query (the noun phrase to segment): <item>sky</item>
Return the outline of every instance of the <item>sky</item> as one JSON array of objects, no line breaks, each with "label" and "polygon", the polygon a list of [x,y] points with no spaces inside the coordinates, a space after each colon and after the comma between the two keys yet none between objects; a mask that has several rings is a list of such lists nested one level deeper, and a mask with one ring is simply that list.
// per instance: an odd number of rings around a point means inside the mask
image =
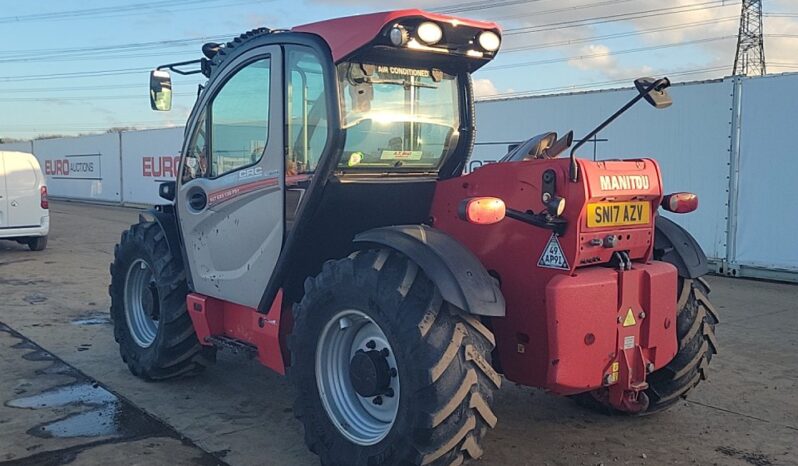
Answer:
[{"label": "sky", "polygon": [[[148,71],[164,63],[200,58],[200,45],[211,40],[224,41],[255,27],[285,28],[329,18],[401,8],[420,8],[459,16],[497,21],[505,31],[499,57],[473,75],[478,98],[496,98],[530,94],[546,94],[623,86],[642,75],[669,75],[674,82],[724,77],[731,74],[742,0],[498,0],[486,1],[418,0],[414,1],[320,0],[49,0],[30,1],[0,0],[0,78],[0,138],[29,139],[44,135],[70,135],[104,131],[112,127],[143,128],[182,126],[196,96],[197,77],[173,76],[174,104],[172,112],[151,112],[148,97]],[[798,0],[763,0],[765,44],[768,73],[798,72]]]}]

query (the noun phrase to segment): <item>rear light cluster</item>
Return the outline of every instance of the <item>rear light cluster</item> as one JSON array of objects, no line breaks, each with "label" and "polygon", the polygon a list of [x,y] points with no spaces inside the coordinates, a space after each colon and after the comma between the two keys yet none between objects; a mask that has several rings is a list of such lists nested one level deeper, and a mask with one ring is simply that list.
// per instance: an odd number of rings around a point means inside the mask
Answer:
[{"label": "rear light cluster", "polygon": [[666,210],[675,213],[688,213],[696,210],[698,206],[698,198],[696,194],[685,192],[678,192],[680,193],[667,194],[663,199],[661,203],[661,207]]},{"label": "rear light cluster", "polygon": [[492,197],[476,197],[465,199],[460,205],[458,214],[460,218],[474,224],[486,225],[496,223],[504,219],[506,214],[506,207],[504,201],[498,198]]},{"label": "rear light cluster", "polygon": [[47,187],[45,186],[41,186],[40,191],[40,205],[42,209],[49,209],[49,205]]}]

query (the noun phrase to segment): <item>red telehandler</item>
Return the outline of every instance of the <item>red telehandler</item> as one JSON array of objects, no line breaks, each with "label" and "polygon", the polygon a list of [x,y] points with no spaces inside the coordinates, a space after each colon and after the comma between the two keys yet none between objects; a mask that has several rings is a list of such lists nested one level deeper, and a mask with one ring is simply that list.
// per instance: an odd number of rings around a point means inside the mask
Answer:
[{"label": "red telehandler", "polygon": [[[483,436],[498,423],[492,405],[503,378],[569,397],[595,410],[636,415],[658,412],[671,406],[702,380],[717,347],[714,332],[718,317],[707,297],[707,258],[691,235],[657,211],[690,212],[698,206],[692,193],[663,194],[660,166],[652,159],[592,161],[576,158],[572,132],[560,138],[549,132],[525,141],[494,164],[463,175],[475,138],[471,74],[495,57],[502,35],[498,25],[409,9],[329,20],[284,30],[255,29],[225,44],[206,43],[200,60],[164,65],[151,73],[151,104],[157,111],[171,108],[170,72],[207,76],[188,120],[178,180],[160,184],[160,194],[169,204],[153,208],[121,236],[111,268],[112,317],[121,355],[133,374],[151,381],[199,373],[222,347],[249,354],[268,367],[293,379],[296,389],[295,414],[304,426],[306,443],[325,465],[452,465],[481,456]],[[640,78],[635,97],[582,141],[588,139],[641,99],[658,108],[670,106],[667,79]]]}]

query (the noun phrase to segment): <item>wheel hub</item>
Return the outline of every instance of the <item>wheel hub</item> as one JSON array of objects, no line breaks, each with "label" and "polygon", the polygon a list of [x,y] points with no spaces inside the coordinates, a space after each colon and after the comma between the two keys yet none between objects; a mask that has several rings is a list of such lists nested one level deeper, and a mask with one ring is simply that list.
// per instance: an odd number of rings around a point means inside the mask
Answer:
[{"label": "wheel hub", "polygon": [[353,387],[358,394],[363,397],[372,397],[386,394],[390,388],[391,370],[387,360],[388,350],[384,349],[380,351],[374,350],[365,351],[361,349],[355,353],[350,363],[349,377]]},{"label": "wheel hub", "polygon": [[124,286],[124,308],[127,325],[130,335],[135,343],[142,348],[147,348],[151,346],[157,337],[160,317],[160,302],[158,290],[152,269],[144,259],[136,259],[128,268]]}]

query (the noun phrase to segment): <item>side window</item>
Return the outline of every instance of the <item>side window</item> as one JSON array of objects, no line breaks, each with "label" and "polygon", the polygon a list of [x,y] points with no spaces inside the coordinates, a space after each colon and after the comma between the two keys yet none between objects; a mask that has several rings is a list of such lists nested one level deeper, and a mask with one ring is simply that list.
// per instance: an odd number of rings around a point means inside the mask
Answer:
[{"label": "side window", "polygon": [[286,176],[292,176],[311,173],[315,170],[327,139],[327,109],[322,66],[315,53],[308,49],[296,47],[287,50],[286,84],[287,88],[286,111],[286,134],[287,138],[286,169]]},{"label": "side window", "polygon": [[194,134],[192,135],[183,166],[182,181],[184,183],[199,177],[205,177],[209,176],[209,167],[207,153],[206,122],[206,115],[204,110],[197,120]]},{"label": "side window", "polygon": [[208,176],[214,178],[259,161],[263,155],[268,139],[270,72],[270,59],[266,58],[251,63],[238,71],[225,83],[210,105],[211,145]]}]

